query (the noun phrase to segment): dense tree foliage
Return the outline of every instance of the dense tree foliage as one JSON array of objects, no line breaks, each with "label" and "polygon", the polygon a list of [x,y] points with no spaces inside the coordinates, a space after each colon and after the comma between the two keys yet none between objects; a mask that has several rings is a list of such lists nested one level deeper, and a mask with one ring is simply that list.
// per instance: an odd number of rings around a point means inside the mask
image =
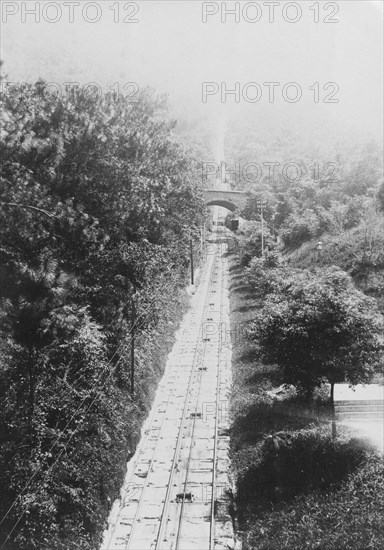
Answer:
[{"label": "dense tree foliage", "polygon": [[[186,148],[178,143],[163,100],[145,89],[133,104],[111,94],[98,98],[91,91],[61,98],[46,89],[43,83],[7,86],[2,97],[0,226],[1,236],[1,345],[0,349],[2,500],[2,541],[11,549],[93,548],[97,543],[109,506],[120,485],[129,448],[133,449],[142,419],[161,370],[182,306],[182,291],[188,271],[188,229],[195,237],[204,212],[201,190],[197,185],[196,160]],[[132,396],[129,371],[132,335],[135,339],[135,392]]]},{"label": "dense tree foliage", "polygon": [[275,268],[268,273],[270,280],[263,306],[251,324],[250,333],[257,338],[262,356],[268,363],[277,364],[282,368],[284,382],[295,385],[307,392],[311,391],[325,380],[333,387],[335,383],[348,382],[352,385],[368,381],[382,358],[384,348],[382,337],[384,327],[383,318],[378,312],[375,300],[367,297],[355,287],[350,277],[338,268],[327,268],[313,272]]},{"label": "dense tree foliage", "polygon": [[[365,142],[340,131],[339,136],[324,140],[319,128],[317,138],[307,132],[298,132],[293,129],[275,132],[271,129],[267,140],[250,121],[239,118],[233,126],[225,146],[229,167],[240,166],[238,170],[228,171],[232,186],[243,188],[249,194],[246,203],[239,214],[251,223],[242,228],[242,234],[247,234],[255,222],[260,223],[259,200],[265,201],[264,220],[267,231],[278,238],[280,251],[291,266],[310,269],[317,264],[328,266],[336,265],[350,274],[360,290],[377,299],[380,310],[384,314],[384,228],[383,205],[383,154],[376,142]],[[316,244],[322,242],[322,254],[316,253]],[[253,242],[257,247],[258,238],[254,237]],[[252,246],[251,242],[248,247],[251,252]],[[252,260],[247,256],[246,263]]]},{"label": "dense tree foliage", "polygon": [[[273,234],[277,232],[286,250],[291,250],[320,239],[325,241],[325,254],[329,251],[332,257],[329,263],[335,263],[340,266],[355,269],[355,273],[364,272],[367,268],[376,271],[384,268],[384,228],[382,212],[383,198],[383,171],[382,152],[375,143],[359,143],[346,140],[337,143],[301,139],[292,132],[282,132],[277,136],[270,135],[268,140],[263,139],[252,127],[245,130],[246,121],[240,120],[232,132],[227,144],[228,163],[230,167],[240,165],[240,170],[232,171],[232,185],[248,191],[248,201],[240,213],[245,219],[260,221],[257,203],[261,198],[267,202],[264,217]],[[346,253],[339,253],[348,239],[350,246]],[[340,241],[339,250],[333,253],[338,241]],[[376,251],[371,252],[372,240]]]},{"label": "dense tree foliage", "polygon": [[260,222],[253,221],[248,223],[239,230],[236,235],[236,245],[243,265],[247,266],[252,259],[260,257],[262,254],[262,239],[263,237],[265,250],[272,251],[276,246],[276,242],[271,233],[267,225],[262,230]]}]

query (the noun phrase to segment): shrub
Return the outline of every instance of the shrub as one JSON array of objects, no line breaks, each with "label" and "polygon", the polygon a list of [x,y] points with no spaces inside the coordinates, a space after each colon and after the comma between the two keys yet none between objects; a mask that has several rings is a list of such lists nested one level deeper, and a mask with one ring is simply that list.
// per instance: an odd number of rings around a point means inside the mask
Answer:
[{"label": "shrub", "polygon": [[281,229],[281,233],[280,234],[286,247],[298,247],[307,241],[318,235],[320,230],[320,222],[318,217],[314,211],[309,208],[302,213],[291,214],[284,223]]},{"label": "shrub", "polygon": [[[261,257],[262,253],[262,239],[261,226],[260,222],[251,221],[246,223],[244,227],[238,232],[236,237],[240,254],[240,257],[242,265],[247,266],[253,257]],[[264,227],[264,243],[265,249],[273,250],[276,246],[268,227],[265,222]]]},{"label": "shrub", "polygon": [[254,520],[244,543],[244,548],[263,550],[291,550],[304,547],[310,550],[331,550],[335,549],[346,550],[381,550],[384,533],[382,518],[384,509],[384,466],[382,458],[368,452],[366,457],[358,468],[344,481],[337,491],[316,491],[308,495],[299,495],[290,505],[280,508],[272,513],[264,514]]},{"label": "shrub", "polygon": [[[357,468],[366,458],[369,447],[362,441],[353,438],[348,441],[338,440],[333,440],[328,429],[321,430],[314,428],[291,433],[285,431],[275,434],[274,445],[268,446],[259,446],[254,452],[247,470],[243,472],[238,484],[239,498],[251,503],[258,509],[262,510],[282,501],[286,502],[303,493],[307,493],[319,489],[324,490],[335,484],[338,484]],[[270,489],[263,494],[261,490],[264,486]]]}]

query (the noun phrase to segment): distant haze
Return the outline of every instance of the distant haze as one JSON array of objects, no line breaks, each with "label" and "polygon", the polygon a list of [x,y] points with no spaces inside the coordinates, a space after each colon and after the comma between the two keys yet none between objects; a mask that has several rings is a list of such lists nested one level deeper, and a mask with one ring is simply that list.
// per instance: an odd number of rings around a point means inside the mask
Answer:
[{"label": "distant haze", "polygon": [[[344,0],[339,3],[338,24],[315,23],[309,7],[314,2],[302,1],[303,18],[295,24],[284,21],[278,9],[274,24],[269,23],[266,8],[259,23],[235,22],[233,17],[222,23],[219,14],[208,18],[206,23],[202,23],[202,4],[198,1],[139,1],[138,24],[113,23],[112,2],[103,2],[103,18],[93,25],[80,19],[71,24],[64,19],[57,23],[35,22],[30,17],[24,24],[15,15],[3,24],[2,56],[5,71],[11,80],[35,80],[40,77],[50,81],[97,82],[104,86],[134,82],[141,87],[148,85],[169,95],[171,107],[181,116],[200,116],[218,132],[232,119],[245,112],[263,130],[268,126],[304,124],[313,134],[326,127],[358,136],[366,136],[380,141],[382,131],[383,61],[382,2]],[[206,103],[202,102],[202,82],[226,83],[229,90],[237,81],[242,86],[250,82],[263,83],[272,81],[282,83],[277,92],[279,100],[272,104],[265,99],[256,103],[248,103],[242,99],[238,105],[229,96],[226,103],[221,103],[219,94],[208,98]],[[308,88],[315,83],[336,82],[340,89],[337,104],[313,103],[313,92]],[[288,82],[298,82],[304,91],[302,100],[294,104],[283,102],[280,89]],[[212,139],[218,148],[217,137]]]}]

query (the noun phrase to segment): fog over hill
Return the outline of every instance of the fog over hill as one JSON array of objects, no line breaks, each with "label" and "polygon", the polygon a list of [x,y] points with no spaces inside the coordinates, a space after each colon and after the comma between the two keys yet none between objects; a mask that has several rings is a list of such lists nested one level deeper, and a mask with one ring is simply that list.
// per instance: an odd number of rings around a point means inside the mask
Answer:
[{"label": "fog over hill", "polygon": [[[252,24],[246,20],[257,17],[255,9],[244,12],[244,3],[239,3],[239,23],[233,15],[220,13],[220,3],[208,2],[209,6],[193,1],[142,1],[137,3],[137,13],[118,13],[121,21],[114,23],[114,2],[102,2],[100,21],[91,24],[79,16],[71,24],[64,9],[58,23],[36,22],[33,16],[26,16],[23,24],[20,14],[9,16],[4,26],[2,56],[4,68],[10,79],[31,81],[41,77],[49,81],[96,82],[108,88],[118,82],[121,90],[125,84],[134,82],[140,87],[148,85],[168,94],[173,110],[179,117],[195,123],[199,118],[215,132],[217,119],[230,121],[244,116],[266,134],[279,132],[282,127],[296,128],[310,137],[322,135],[328,140],[336,139],[336,134],[352,137],[381,139],[382,125],[382,3],[365,0],[346,0],[332,5],[338,6],[337,15],[320,3],[319,22],[314,22],[316,15],[311,2],[300,1],[302,16],[295,24],[283,18],[284,1],[275,8],[273,24],[269,20],[271,14],[263,2],[252,2],[258,6],[260,20]],[[302,91],[302,97],[296,104],[283,99],[282,90],[288,82],[296,82]],[[202,100],[203,82],[210,82],[216,91]],[[237,81],[239,88],[238,104],[234,95],[227,94],[222,103],[220,93],[234,89]],[[259,84],[263,96],[256,102],[250,101],[258,91],[250,82]],[[269,102],[271,87],[265,86],[264,82],[275,82],[275,99]],[[319,83],[319,102],[315,103],[314,83]],[[124,18],[137,19],[137,24],[123,23]],[[338,99],[338,103],[322,103],[327,98]],[[236,3],[227,1],[227,10],[233,9]],[[338,22],[329,25],[322,20],[327,18]],[[294,18],[294,11],[285,11],[288,18]],[[334,83],[324,90],[322,85]],[[127,93],[135,93],[132,85]],[[292,87],[287,93],[295,94]]]}]

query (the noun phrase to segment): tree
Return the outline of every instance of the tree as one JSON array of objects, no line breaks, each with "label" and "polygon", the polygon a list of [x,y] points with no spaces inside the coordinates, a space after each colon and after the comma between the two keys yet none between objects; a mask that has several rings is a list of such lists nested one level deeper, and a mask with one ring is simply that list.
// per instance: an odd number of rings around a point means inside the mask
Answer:
[{"label": "tree", "polygon": [[[241,261],[243,265],[247,266],[253,257],[261,257],[262,251],[262,241],[261,222],[251,221],[245,224],[237,233],[236,238],[240,253]],[[264,225],[264,245],[265,249],[272,249],[276,246],[276,242],[273,239],[269,228],[265,222]]]},{"label": "tree", "polygon": [[[87,92],[61,98],[45,89],[42,81],[34,85],[8,85],[1,97],[2,119],[0,151],[2,162],[0,177],[0,281],[0,315],[2,335],[0,346],[0,461],[2,465],[0,515],[2,519],[0,543],[13,544],[21,550],[76,547],[83,550],[97,547],[109,504],[121,484],[131,435],[137,432],[163,368],[175,326],[182,313],[181,289],[187,278],[188,239],[179,239],[181,228],[188,224],[194,236],[204,209],[196,162],[192,152],[174,138],[174,124],[164,112],[164,102],[149,90],[143,90],[135,103],[108,94],[98,98]],[[134,322],[137,391],[132,397],[127,363],[133,346],[129,335]],[[135,316],[132,298],[135,291],[138,298]]]},{"label": "tree", "polygon": [[[267,253],[263,258],[257,257],[253,257],[245,271],[247,280],[252,289],[259,298],[265,298],[266,295],[277,291],[286,284],[288,270],[279,254],[274,251]],[[294,271],[292,268],[289,272],[292,277]],[[295,270],[300,273],[299,269]]]},{"label": "tree", "polygon": [[281,229],[281,236],[286,246],[291,247],[297,247],[301,245],[305,242],[318,235],[319,233],[320,226],[318,217],[314,211],[310,209],[306,209],[304,214],[290,214],[288,218],[285,221]]},{"label": "tree", "polygon": [[287,276],[285,284],[279,287],[278,291],[267,296],[263,308],[254,321],[250,333],[259,342],[261,354],[267,362],[279,365],[282,369],[284,381],[297,386],[308,395],[326,379],[331,385],[331,400],[333,404],[333,392],[335,383],[347,382],[353,385],[368,381],[382,357],[384,348],[382,337],[384,325],[383,318],[378,312],[375,300],[367,297],[355,288],[350,277],[340,269],[332,267],[313,273],[305,271],[290,278]]}]

